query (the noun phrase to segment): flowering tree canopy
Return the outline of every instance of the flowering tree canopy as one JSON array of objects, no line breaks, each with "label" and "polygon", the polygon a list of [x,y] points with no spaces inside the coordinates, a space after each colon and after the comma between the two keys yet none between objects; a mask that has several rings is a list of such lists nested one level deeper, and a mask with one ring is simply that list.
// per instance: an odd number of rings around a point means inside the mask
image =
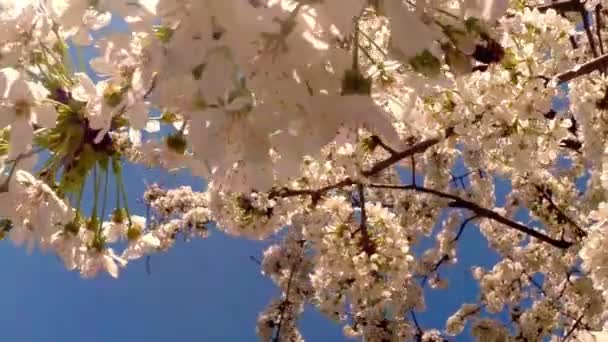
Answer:
[{"label": "flowering tree canopy", "polygon": [[[344,327],[344,335],[369,341],[446,341],[466,328],[478,341],[600,341],[608,319],[608,66],[608,1],[427,0],[0,0],[0,187],[0,235],[18,244],[55,253],[68,269],[90,278],[103,271],[116,278],[129,261],[171,249],[177,237],[205,238],[211,225],[234,237],[278,241],[265,250],[260,268],[283,292],[258,317],[257,333],[262,341],[301,341],[297,320],[307,303]],[[425,294],[451,286],[441,270],[459,262],[458,247],[467,229],[478,229],[501,260],[490,268],[471,267],[478,284],[478,302],[464,303],[442,327],[420,327],[415,314],[425,310]],[[139,164],[172,172],[185,169],[208,182],[205,192],[150,184],[140,197],[149,210],[144,218],[129,210],[124,165]],[[495,190],[498,178],[510,182],[507,198],[499,206]],[[73,57],[80,46],[93,46],[99,54],[87,61]],[[86,183],[93,187],[92,210],[82,203]]]}]

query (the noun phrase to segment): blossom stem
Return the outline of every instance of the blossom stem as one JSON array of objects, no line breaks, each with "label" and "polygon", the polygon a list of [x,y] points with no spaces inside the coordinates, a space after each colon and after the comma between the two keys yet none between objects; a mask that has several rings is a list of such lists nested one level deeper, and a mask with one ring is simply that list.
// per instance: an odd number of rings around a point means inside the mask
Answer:
[{"label": "blossom stem", "polygon": [[94,195],[94,199],[92,213],[92,217],[96,217],[97,215],[98,198],[99,194],[99,190],[101,179],[99,178],[98,171],[97,163],[95,163],[93,170],[93,177]]},{"label": "blossom stem", "polygon": [[85,185],[85,181],[83,180],[80,185],[80,188],[78,194],[76,206],[77,206],[76,213],[77,218],[80,214],[81,208],[81,204],[83,196]]},{"label": "blossom stem", "polygon": [[112,161],[115,172],[116,181],[119,189],[117,191],[117,196],[118,198],[118,193],[122,194],[122,199],[124,203],[124,207],[127,214],[128,221],[130,226],[132,225],[131,216],[130,211],[128,205],[128,200],[124,184],[124,181],[122,175],[122,169],[120,165],[118,161],[114,159],[113,161]]},{"label": "blossom stem", "polygon": [[107,198],[108,188],[108,183],[109,173],[107,169],[105,170],[104,181],[104,186],[103,195],[102,208],[100,217],[99,230],[101,233],[101,230],[103,222],[105,215]]}]

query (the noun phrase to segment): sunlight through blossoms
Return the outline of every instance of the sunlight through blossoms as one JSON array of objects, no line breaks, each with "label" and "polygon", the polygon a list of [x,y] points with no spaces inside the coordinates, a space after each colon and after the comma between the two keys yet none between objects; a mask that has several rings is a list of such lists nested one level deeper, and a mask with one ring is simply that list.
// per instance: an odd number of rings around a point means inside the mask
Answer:
[{"label": "sunlight through blossoms", "polygon": [[[89,278],[105,272],[116,279],[129,262],[169,250],[178,238],[203,239],[214,230],[231,236],[272,242],[259,261],[261,271],[282,291],[258,316],[257,333],[262,341],[302,341],[297,319],[309,305],[341,325],[346,336],[367,341],[451,341],[454,335],[467,334],[479,341],[608,341],[608,77],[608,25],[608,1],[600,0],[247,0],[0,0],[0,236],[31,251],[36,248],[56,254],[67,268]],[[425,298],[454,287],[443,270],[458,263],[465,230],[478,230],[501,259],[490,268],[466,264],[478,285],[477,302],[465,303],[440,327],[421,326],[415,314],[427,310]],[[125,180],[132,164],[172,172],[186,170],[206,183],[205,191],[149,183],[143,194],[133,194]],[[498,205],[497,180],[509,180],[507,198]],[[129,200],[136,197],[147,207],[145,214],[129,210]],[[83,56],[84,49],[94,49],[95,56]]]}]

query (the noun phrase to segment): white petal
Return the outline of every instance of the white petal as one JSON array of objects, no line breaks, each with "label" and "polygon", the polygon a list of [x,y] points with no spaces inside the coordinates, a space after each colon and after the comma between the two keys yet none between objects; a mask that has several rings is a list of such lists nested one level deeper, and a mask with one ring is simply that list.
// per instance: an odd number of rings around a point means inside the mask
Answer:
[{"label": "white petal", "polygon": [[159,248],[161,244],[160,240],[155,236],[151,234],[145,234],[140,238],[145,244],[148,248]]},{"label": "white petal", "polygon": [[75,100],[83,102],[87,102],[91,100],[96,94],[96,89],[95,85],[86,73],[81,73],[79,72],[74,75],[78,81],[77,85],[71,89],[72,96]]},{"label": "white petal", "polygon": [[113,75],[118,73],[118,69],[113,65],[109,63],[105,59],[104,57],[97,57],[92,59],[89,63],[91,67],[98,75],[103,76],[108,76]]},{"label": "white petal", "polygon": [[14,111],[15,110],[11,107],[5,106],[0,106],[0,128],[4,128],[10,125],[15,118]]},{"label": "white petal", "polygon": [[58,114],[54,106],[50,104],[44,104],[37,106],[34,110],[35,118],[35,122],[39,125],[46,128],[53,128],[56,126]]},{"label": "white petal", "polygon": [[145,130],[150,133],[154,133],[160,131],[160,124],[158,120],[149,120],[146,124]]},{"label": "white petal", "polygon": [[111,256],[105,254],[104,253],[103,258],[104,265],[108,273],[114,278],[118,278],[119,273],[119,269],[117,264],[115,261]]},{"label": "white petal", "polygon": [[11,88],[12,84],[20,77],[20,72],[13,68],[4,68],[0,70],[0,97],[8,97],[8,93]]},{"label": "white petal", "polygon": [[129,139],[131,142],[133,144],[137,146],[141,145],[141,131],[138,129],[129,128]]},{"label": "white petal", "polygon": [[137,102],[128,109],[127,114],[129,118],[129,122],[132,127],[138,129],[145,129],[148,119],[149,108],[143,101]]},{"label": "white petal", "polygon": [[509,7],[509,0],[465,0],[465,10],[467,14],[488,21],[492,21],[496,20],[504,15]]},{"label": "white petal", "polygon": [[20,155],[28,150],[28,146],[31,145],[33,138],[33,129],[28,119],[22,118],[17,119],[11,125],[10,132],[10,136],[8,158],[11,159],[15,159]]},{"label": "white petal", "polygon": [[142,216],[136,215],[132,215],[131,218],[131,223],[132,223],[142,228],[146,226],[146,218]]},{"label": "white petal", "polygon": [[74,44],[82,46],[86,46],[92,43],[92,38],[89,32],[86,28],[79,28],[76,32],[72,37],[72,40]]}]

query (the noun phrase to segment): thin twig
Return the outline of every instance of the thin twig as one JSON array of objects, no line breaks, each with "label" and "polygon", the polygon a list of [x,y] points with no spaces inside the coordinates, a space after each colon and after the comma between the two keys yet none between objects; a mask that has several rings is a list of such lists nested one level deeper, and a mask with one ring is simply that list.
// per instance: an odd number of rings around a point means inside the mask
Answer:
[{"label": "thin twig", "polygon": [[415,325],[417,330],[417,334],[416,334],[419,339],[421,339],[424,332],[421,327],[419,323],[416,315],[414,311],[410,309],[410,313],[413,321]]},{"label": "thin twig", "polygon": [[365,206],[365,190],[363,184],[359,183],[357,186],[359,197],[361,214],[359,231],[361,232],[361,243],[363,251],[369,256],[373,255],[375,252],[375,246],[373,242],[370,237],[367,225],[367,216]]},{"label": "thin twig", "polygon": [[292,266],[286,289],[285,295],[285,299],[283,300],[279,314],[277,326],[273,340],[273,342],[280,342],[280,336],[284,318],[284,314],[287,308],[290,304],[289,300],[289,296],[293,279],[299,264],[302,260],[302,258],[297,262],[295,262]]},{"label": "thin twig", "polygon": [[[450,260],[449,255],[445,254],[433,265],[431,269],[428,273],[424,275],[420,283],[423,288],[427,283],[428,279],[433,272],[436,272],[443,263]],[[467,224],[479,216],[475,215],[464,220],[461,224],[457,234],[452,240],[452,243],[457,242],[460,238]]]},{"label": "thin twig", "polygon": [[412,179],[411,182],[412,184],[416,184],[416,160],[414,155],[412,155],[411,158],[412,172],[411,170],[412,176],[411,174]]},{"label": "thin twig", "polygon": [[473,215],[475,216],[472,216],[463,221],[456,236],[455,237],[452,242],[455,242],[459,240],[467,224],[479,217],[477,215]]}]

